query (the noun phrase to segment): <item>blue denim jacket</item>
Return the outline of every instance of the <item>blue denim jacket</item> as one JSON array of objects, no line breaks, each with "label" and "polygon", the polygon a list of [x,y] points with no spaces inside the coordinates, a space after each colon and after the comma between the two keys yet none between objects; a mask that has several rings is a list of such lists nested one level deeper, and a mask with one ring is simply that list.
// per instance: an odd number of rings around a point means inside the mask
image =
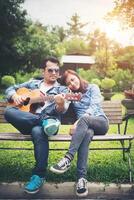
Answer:
[{"label": "blue denim jacket", "polygon": [[[25,87],[29,89],[37,89],[39,88],[41,84],[44,80],[30,80],[30,81],[22,83],[23,84],[18,84],[10,87],[6,89],[5,93],[8,100],[15,94],[16,90],[20,88]],[[68,93],[69,91],[67,87],[63,86],[61,86],[57,81],[54,85],[54,87],[50,88],[46,93],[50,95],[54,95],[64,93]],[[50,105],[45,108],[42,112],[42,113],[57,117],[57,118],[61,118],[58,116],[60,116],[55,107],[55,104],[53,100]],[[66,103],[66,110],[68,109],[69,103],[69,101],[67,105]]]},{"label": "blue denim jacket", "polygon": [[87,89],[85,93],[82,94],[82,97],[80,101],[78,102],[73,102],[74,109],[78,120],[83,114],[88,113],[93,116],[100,116],[100,115],[105,117],[106,118],[107,118],[102,108],[101,104],[103,99],[101,95],[100,90],[98,86],[94,84],[89,84]]}]

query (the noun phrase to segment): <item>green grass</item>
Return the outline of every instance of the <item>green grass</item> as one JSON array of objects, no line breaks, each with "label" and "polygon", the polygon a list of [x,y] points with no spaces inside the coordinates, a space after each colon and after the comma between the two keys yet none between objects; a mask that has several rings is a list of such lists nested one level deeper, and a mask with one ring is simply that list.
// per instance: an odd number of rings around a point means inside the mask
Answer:
[{"label": "green grass", "polygon": [[[88,180],[98,182],[120,182],[124,183],[129,181],[128,171],[128,167],[127,162],[122,161],[122,152],[118,151],[90,151],[88,163]],[[17,151],[11,150],[5,151],[7,150],[0,150],[0,181],[12,182],[13,181],[27,181],[31,173],[32,169],[34,165],[34,158],[33,151],[23,151],[15,150]],[[66,173],[62,175],[56,175],[52,173],[48,170],[47,179],[49,181],[59,182],[62,181],[75,181],[76,177],[76,157],[74,161],[73,161],[71,169]],[[49,158],[49,162],[48,168],[53,164],[57,162],[63,156],[65,152],[63,151],[50,151]],[[33,147],[32,142],[8,142],[10,141],[4,142],[0,141],[0,146],[9,147],[13,146],[17,147]],[[6,132],[15,130],[11,125],[1,124],[0,127],[0,132]],[[91,147],[103,146],[108,147],[111,145],[111,142],[92,142]],[[129,123],[128,130],[129,133],[132,134],[134,129],[134,121],[132,118]],[[69,143],[51,143],[50,145],[53,147],[57,146],[64,147],[68,147]],[[61,129],[62,132],[65,133],[69,130],[66,126],[62,126]],[[111,134],[116,131],[116,127],[111,125],[110,130]],[[134,144],[133,142],[132,153],[132,159],[134,164]],[[119,146],[118,142],[113,142],[112,146]],[[124,123],[121,128],[123,129]]]},{"label": "green grass", "polygon": [[[125,183],[129,182],[128,163],[122,160],[122,151],[90,151],[88,162],[88,180],[92,182],[92,181],[97,182],[103,182],[107,183],[111,182],[120,183]],[[35,164],[33,151],[5,150],[0,150],[0,181],[6,182],[21,181],[27,181],[31,175],[31,172],[34,165]],[[76,156],[70,170],[64,174],[60,175],[53,174],[48,170],[47,176],[47,180],[51,182],[76,181]],[[53,164],[57,162],[61,158],[62,158],[66,151],[50,151],[49,157],[48,168]],[[0,141],[0,146],[7,147],[15,146],[16,147],[33,147],[32,142],[11,142],[7,141],[7,142]],[[0,124],[0,132],[8,132],[15,131],[15,128],[8,124]],[[108,147],[111,145],[111,142],[92,142],[90,146],[95,147],[101,146]],[[130,134],[134,134],[134,118],[129,120],[128,128],[127,132]],[[62,147],[68,147],[70,143],[53,143],[51,142],[50,146],[55,147],[59,146]],[[132,158],[133,165],[134,167],[134,143],[133,141],[131,154]],[[113,125],[114,126],[110,126],[109,132],[112,133],[116,132],[117,127]],[[68,132],[68,126],[62,126],[60,130],[64,133]],[[122,95],[118,94],[113,98],[115,99],[122,98]],[[119,146],[119,143],[113,142],[112,146]],[[122,131],[124,127],[124,122],[121,127]]]}]

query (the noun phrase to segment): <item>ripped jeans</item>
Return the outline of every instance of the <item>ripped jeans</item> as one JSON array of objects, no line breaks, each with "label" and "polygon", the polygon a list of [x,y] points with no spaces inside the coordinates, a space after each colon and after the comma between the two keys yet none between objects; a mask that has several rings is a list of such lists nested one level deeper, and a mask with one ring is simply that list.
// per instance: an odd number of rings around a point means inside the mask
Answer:
[{"label": "ripped jeans", "polygon": [[108,120],[103,116],[97,116],[97,117],[89,115],[90,114],[84,114],[79,120],[77,124],[76,128],[73,135],[72,134],[72,139],[67,154],[71,154],[73,158],[75,154],[77,151],[77,177],[78,179],[82,177],[86,178],[87,172],[87,162],[89,149],[89,145],[93,137],[93,135],[104,135],[107,133],[109,126]]}]

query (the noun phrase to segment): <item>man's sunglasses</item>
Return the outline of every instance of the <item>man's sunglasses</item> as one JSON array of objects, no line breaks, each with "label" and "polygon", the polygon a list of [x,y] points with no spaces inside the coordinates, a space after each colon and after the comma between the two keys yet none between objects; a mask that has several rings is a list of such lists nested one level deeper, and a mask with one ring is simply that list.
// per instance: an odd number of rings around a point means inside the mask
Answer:
[{"label": "man's sunglasses", "polygon": [[50,68],[46,70],[50,73],[56,72],[54,73],[59,73],[59,69],[56,68],[55,70],[54,68],[52,69]]}]

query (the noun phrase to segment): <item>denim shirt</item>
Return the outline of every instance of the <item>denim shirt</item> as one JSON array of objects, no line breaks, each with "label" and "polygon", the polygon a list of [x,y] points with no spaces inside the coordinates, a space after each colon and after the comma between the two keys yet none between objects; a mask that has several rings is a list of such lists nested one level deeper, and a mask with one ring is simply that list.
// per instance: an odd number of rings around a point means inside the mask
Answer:
[{"label": "denim shirt", "polygon": [[[30,81],[22,83],[23,84],[18,84],[10,87],[6,89],[5,93],[8,101],[12,96],[13,95],[15,94],[17,89],[24,87],[30,89],[36,89],[40,88],[41,83],[45,80],[30,80]],[[63,93],[68,93],[69,91],[67,87],[63,86],[62,86],[57,82],[55,82],[54,86],[47,91],[46,94],[51,95],[55,95]],[[46,107],[43,111],[49,115],[57,115],[59,114],[57,110],[56,112],[55,104],[53,100],[50,105]],[[67,102],[66,105],[65,110],[67,110],[70,102]]]},{"label": "denim shirt", "polygon": [[83,114],[87,113],[93,116],[104,116],[107,120],[107,118],[102,108],[102,105],[101,104],[103,99],[101,95],[100,90],[98,86],[94,84],[89,84],[85,93],[82,94],[82,97],[80,101],[78,102],[73,102],[74,109],[76,114],[77,119],[79,119]]}]

